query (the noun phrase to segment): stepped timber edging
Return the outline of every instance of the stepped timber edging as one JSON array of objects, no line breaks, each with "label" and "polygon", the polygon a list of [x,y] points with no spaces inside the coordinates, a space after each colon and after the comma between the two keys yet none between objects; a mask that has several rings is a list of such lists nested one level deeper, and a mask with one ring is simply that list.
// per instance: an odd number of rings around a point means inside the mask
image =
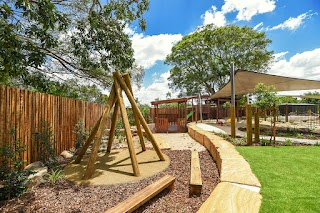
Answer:
[{"label": "stepped timber edging", "polygon": [[[220,183],[215,188],[207,200],[202,205],[198,211],[198,213],[219,212],[251,212],[249,213],[259,212],[262,197],[259,191],[261,185],[259,181],[252,172],[249,164],[239,153],[232,144],[225,140],[221,137],[197,127],[195,123],[190,123],[188,126],[188,132],[191,137],[204,146],[205,146],[217,163],[220,175]],[[258,190],[253,190],[248,188],[254,188]]]}]

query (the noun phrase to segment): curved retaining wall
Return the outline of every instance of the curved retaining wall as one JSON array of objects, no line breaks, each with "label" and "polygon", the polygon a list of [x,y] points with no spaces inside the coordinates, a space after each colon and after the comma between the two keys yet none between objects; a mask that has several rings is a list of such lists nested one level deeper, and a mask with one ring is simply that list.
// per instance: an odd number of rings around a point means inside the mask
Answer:
[{"label": "curved retaining wall", "polygon": [[215,188],[209,197],[202,205],[197,213],[224,212],[222,213],[235,212],[245,212],[252,213],[259,212],[262,197],[259,192],[261,186],[259,181],[252,172],[249,164],[239,153],[232,144],[225,140],[221,137],[197,127],[195,123],[190,123],[188,126],[188,132],[191,137],[204,146],[205,146],[217,163],[220,175],[220,183]]}]

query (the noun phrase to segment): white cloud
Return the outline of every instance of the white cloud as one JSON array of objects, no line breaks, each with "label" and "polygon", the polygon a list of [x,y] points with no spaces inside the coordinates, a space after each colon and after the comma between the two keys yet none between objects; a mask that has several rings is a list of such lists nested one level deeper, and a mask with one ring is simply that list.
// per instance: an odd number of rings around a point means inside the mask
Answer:
[{"label": "white cloud", "polygon": [[256,30],[260,27],[263,26],[263,22],[258,23],[260,24],[255,25],[253,29]]},{"label": "white cloud", "polygon": [[[178,93],[179,92],[172,92],[168,85],[169,81],[168,80],[169,75],[170,77],[170,72],[168,71],[164,73],[163,73],[150,85],[146,87],[142,87],[139,91],[135,85],[133,87],[133,92],[136,99],[137,97],[140,103],[145,104],[149,104],[150,106],[150,102],[156,100],[154,99],[158,98],[161,100],[166,99],[166,94],[169,90],[172,94],[171,98],[173,98],[177,97]],[[125,103],[128,107],[130,104],[126,97],[125,99]]]},{"label": "white cloud", "polygon": [[147,69],[148,68],[152,67],[158,60],[165,60],[165,57],[169,54],[170,54],[172,46],[177,42],[182,39],[182,35],[180,34],[162,34],[150,36],[146,36],[142,34],[139,34],[135,33],[131,38],[134,51],[135,51],[134,56],[138,65],[142,66]]},{"label": "white cloud", "polygon": [[[221,11],[217,10],[216,6],[212,6],[212,8],[206,11],[201,17],[203,20],[203,25],[212,24],[212,23],[219,27],[221,26],[225,26],[227,22],[225,15],[231,13],[237,12],[236,19],[240,21],[250,21],[253,16],[264,13],[271,12],[276,8],[275,4],[276,0],[224,0],[224,5],[222,6]],[[260,23],[258,27],[262,25],[262,23]]]},{"label": "white cloud", "polygon": [[218,27],[225,26],[227,22],[226,23],[226,19],[224,15],[221,11],[217,11],[217,8],[214,6],[212,6],[212,8],[206,11],[201,17],[203,20],[203,25],[212,24],[216,25]]},{"label": "white cloud", "polygon": [[[284,55],[289,52],[283,52],[274,55],[280,59],[273,65],[271,69],[268,73],[271,74],[284,76],[291,77],[307,79],[314,80],[320,80],[320,48],[318,48],[310,51],[306,51],[302,53],[299,53],[293,56],[288,60],[284,59]],[[289,91],[279,92],[278,95],[293,96],[297,96],[302,95],[308,92],[316,91],[320,92],[320,90],[301,90],[299,91]]]},{"label": "white cloud", "polygon": [[[287,60],[283,58],[275,62],[271,69],[269,73],[272,74],[285,76],[292,77],[308,79],[316,80],[320,80],[320,48],[315,49],[310,51],[306,51],[302,53],[299,53],[293,56],[288,60]],[[283,56],[288,52],[283,52],[285,53],[279,53],[278,56]]]},{"label": "white cloud", "polygon": [[224,14],[232,12],[238,12],[237,17],[236,15],[237,20],[244,21],[250,21],[253,16],[264,13],[271,12],[276,8],[275,4],[276,0],[225,0],[225,2],[223,6],[222,7],[222,11]]},{"label": "white cloud", "polygon": [[290,52],[286,51],[284,52],[277,53],[273,55],[275,57],[275,61],[278,61],[284,59],[284,56]]},{"label": "white cloud", "polygon": [[282,23],[276,26],[269,28],[266,29],[269,30],[274,30],[283,29],[281,30],[287,29],[293,31],[297,29],[301,26],[302,26],[304,20],[307,19],[311,18],[313,15],[317,15],[317,13],[310,13],[310,11],[305,13],[298,15],[300,16],[294,17],[296,18],[290,17],[289,19]]}]

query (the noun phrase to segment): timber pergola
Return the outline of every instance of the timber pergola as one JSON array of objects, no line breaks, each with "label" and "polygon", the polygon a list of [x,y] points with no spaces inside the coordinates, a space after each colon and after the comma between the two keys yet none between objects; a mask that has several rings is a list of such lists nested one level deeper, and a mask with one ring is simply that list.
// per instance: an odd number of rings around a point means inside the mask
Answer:
[{"label": "timber pergola", "polygon": [[[197,120],[198,111],[198,107],[194,107],[194,99],[198,99],[198,96],[191,96],[187,97],[171,99],[154,101],[150,103],[155,106],[155,122],[156,132],[181,132],[186,131],[186,127],[187,121],[186,117],[187,115],[187,102],[191,99],[192,111],[196,113],[192,114],[192,121]],[[165,104],[169,104],[172,103],[177,103],[177,113],[174,114],[177,118],[173,123],[169,124],[170,123],[169,118],[165,116],[166,117],[159,116],[159,105]],[[202,101],[203,100],[208,100],[209,96],[201,96]],[[183,108],[179,104],[184,104],[183,109],[184,110],[179,110]],[[196,115],[196,118],[194,118],[194,114]]]}]

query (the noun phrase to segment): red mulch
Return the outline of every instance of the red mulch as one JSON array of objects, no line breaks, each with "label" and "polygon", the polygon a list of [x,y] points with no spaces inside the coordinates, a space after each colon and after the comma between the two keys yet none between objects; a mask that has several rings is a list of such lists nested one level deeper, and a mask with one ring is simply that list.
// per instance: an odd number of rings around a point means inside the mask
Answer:
[{"label": "red mulch", "polygon": [[171,161],[170,166],[165,170],[158,174],[135,183],[130,183],[107,186],[92,186],[76,185],[69,181],[63,180],[53,186],[47,182],[42,184],[37,187],[28,190],[22,197],[5,202],[0,202],[0,212],[91,212],[102,212],[114,206],[128,197],[167,174],[172,175],[176,177],[175,186],[171,193],[167,188],[134,212],[196,212],[202,204],[208,197],[219,181],[219,176],[217,167],[214,161],[208,152],[204,151],[199,153],[203,184],[201,197],[189,197],[190,163],[191,151],[187,150],[165,150],[164,153],[170,157]]}]

